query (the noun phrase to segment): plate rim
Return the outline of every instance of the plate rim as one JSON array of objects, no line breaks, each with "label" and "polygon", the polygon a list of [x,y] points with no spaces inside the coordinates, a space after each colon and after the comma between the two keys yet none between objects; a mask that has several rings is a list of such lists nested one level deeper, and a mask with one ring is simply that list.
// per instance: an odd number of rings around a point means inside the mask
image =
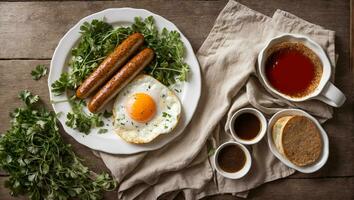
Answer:
[{"label": "plate rim", "polygon": [[[191,53],[190,54],[191,58],[195,63],[195,67],[193,67],[195,71],[192,75],[195,79],[197,91],[193,91],[195,101],[193,105],[189,105],[188,107],[191,112],[189,119],[184,119],[184,127],[179,130],[174,136],[170,136],[170,139],[164,142],[156,147],[151,146],[142,148],[138,145],[138,149],[131,151],[123,151],[119,152],[108,149],[103,149],[99,147],[101,145],[95,145],[89,142],[83,140],[75,133],[71,133],[70,128],[65,125],[65,121],[61,118],[57,117],[65,132],[72,137],[79,143],[92,149],[108,153],[125,155],[148,151],[156,150],[164,146],[182,134],[192,119],[198,106],[201,95],[202,84],[201,75],[200,65],[195,53],[188,39],[187,38],[174,23],[163,17],[150,11],[145,9],[126,7],[120,8],[109,8],[86,16],[82,18],[74,25],[69,29],[59,41],[56,47],[51,60],[50,64],[50,68],[47,81],[49,93],[50,103],[55,113],[59,113],[56,107],[56,103],[52,101],[55,96],[51,90],[51,85],[54,80],[53,75],[54,77],[53,66],[57,63],[54,63],[58,60],[54,59],[58,56],[60,48],[63,48],[63,44],[66,40],[70,39],[77,29],[79,30],[80,26],[86,21],[99,18],[102,14],[104,16],[112,12],[122,11],[138,13],[133,17],[141,15],[152,15],[156,21],[159,20],[167,26],[173,27],[181,35],[182,41],[184,38],[184,45],[186,49],[190,49]],[[64,68],[65,66],[66,60],[64,60]],[[84,135],[83,132],[79,134]]]}]

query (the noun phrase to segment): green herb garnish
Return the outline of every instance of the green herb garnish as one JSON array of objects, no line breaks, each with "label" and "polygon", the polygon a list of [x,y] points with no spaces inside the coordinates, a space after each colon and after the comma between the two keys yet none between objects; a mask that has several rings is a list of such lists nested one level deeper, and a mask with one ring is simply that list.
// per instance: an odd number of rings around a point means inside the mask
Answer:
[{"label": "green herb garnish", "polygon": [[208,151],[208,156],[210,157],[211,156],[215,153],[216,149],[214,148],[210,148]]},{"label": "green herb garnish", "polygon": [[178,93],[179,93],[183,90],[180,89],[173,89]]},{"label": "green herb garnish", "polygon": [[162,32],[159,32],[154,22],[154,18],[150,16],[143,20],[140,16],[135,18],[135,22],[132,26],[134,32],[139,32],[143,34],[148,47],[152,48],[155,53],[155,60],[144,70],[149,74],[164,84],[168,86],[175,83],[176,79],[180,81],[186,81],[189,69],[189,66],[184,62],[185,48],[183,42],[181,41],[180,34],[176,31],[169,31],[165,28],[162,29]]},{"label": "green herb garnish", "polygon": [[105,110],[103,114],[103,117],[108,118],[112,116],[113,114],[113,113],[106,110]]},{"label": "green herb garnish", "polygon": [[27,106],[31,106],[39,101],[39,96],[37,95],[32,95],[28,90],[24,90],[19,93],[19,97]]},{"label": "green herb garnish", "polygon": [[85,101],[75,99],[75,95],[73,99],[72,97],[69,101],[72,106],[72,112],[67,113],[67,118],[66,125],[83,133],[87,134],[90,132],[91,128],[97,127],[101,127],[105,124],[104,123],[101,118],[101,114],[86,114],[83,109],[84,108],[82,107],[86,105]]},{"label": "green herb garnish", "polygon": [[[150,16],[143,20],[141,17],[136,17],[133,25],[128,27],[122,27],[114,28],[109,24],[101,20],[95,19],[90,22],[86,22],[80,27],[81,38],[77,46],[71,50],[72,57],[69,62],[69,71],[61,74],[60,78],[52,84],[52,92],[56,95],[60,95],[69,90],[75,90],[90,73],[98,67],[98,66],[113,49],[132,33],[139,32],[143,34],[145,38],[145,47],[149,47],[153,49],[155,53],[155,57],[148,67],[145,68],[145,72],[151,75],[164,84],[168,86],[178,81],[186,81],[189,67],[184,61],[185,48],[181,40],[180,35],[177,31],[169,31],[164,28],[160,33],[155,24],[153,17]],[[73,112],[68,113],[66,124],[69,126],[87,134],[91,128],[99,126],[101,124],[99,116],[95,115],[88,115],[81,110],[83,109],[76,106],[73,102]],[[110,115],[106,113],[105,117]]]},{"label": "green herb garnish", "polygon": [[55,95],[60,95],[64,93],[66,89],[76,89],[73,86],[71,77],[68,76],[70,75],[66,72],[62,73],[59,79],[54,82],[51,86],[52,87],[51,91],[54,92]]},{"label": "green herb garnish", "polygon": [[162,112],[162,117],[171,117],[171,115],[165,112]]},{"label": "green herb garnish", "polygon": [[9,178],[4,185],[11,190],[12,195],[28,195],[29,198],[34,200],[49,199],[88,199],[92,200],[101,199],[103,191],[113,190],[116,186],[116,182],[106,173],[97,175],[82,164],[81,159],[76,156],[69,144],[65,144],[60,135],[55,113],[48,111],[38,103],[39,99],[37,95],[33,95],[27,91],[23,91],[19,96],[24,102],[26,106],[16,109],[11,115],[11,126],[9,130],[0,137],[0,168],[9,174]]},{"label": "green herb garnish", "polygon": [[62,73],[59,79],[52,84],[52,91],[57,95],[63,94],[67,88],[73,90],[77,88],[82,82],[99,64],[119,43],[132,33],[132,31],[130,28],[120,27],[115,29],[109,24],[101,20],[94,19],[91,23],[85,22],[80,28],[82,36],[77,47],[73,48],[71,52],[72,56],[69,62],[70,68],[69,72]]},{"label": "green herb garnish", "polygon": [[46,75],[47,71],[47,67],[44,66],[46,65],[37,65],[35,69],[31,71],[32,79],[34,80],[38,80],[42,77]]},{"label": "green herb garnish", "polygon": [[55,94],[59,95],[64,93],[66,89],[75,90],[82,82],[103,60],[118,44],[132,33],[139,32],[143,34],[145,38],[146,46],[152,48],[156,54],[155,58],[145,70],[149,74],[164,84],[168,86],[176,82],[176,80],[182,81],[186,81],[189,67],[184,61],[185,48],[181,40],[180,35],[177,31],[169,31],[165,28],[160,32],[158,31],[152,16],[143,19],[136,16],[134,24],[130,27],[119,27],[114,29],[111,25],[101,20],[92,20],[91,23],[85,22],[80,28],[82,36],[77,47],[73,48],[71,53],[72,55],[70,62],[69,72],[64,72],[59,79],[52,84],[52,90]]},{"label": "green herb garnish", "polygon": [[100,130],[99,128],[98,134],[103,134],[108,132],[108,129],[101,128]]}]

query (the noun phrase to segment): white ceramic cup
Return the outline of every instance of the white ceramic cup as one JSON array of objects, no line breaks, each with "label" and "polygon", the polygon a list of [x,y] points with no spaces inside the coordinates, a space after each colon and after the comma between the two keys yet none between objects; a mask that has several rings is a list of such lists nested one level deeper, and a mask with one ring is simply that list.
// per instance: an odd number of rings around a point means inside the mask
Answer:
[{"label": "white ceramic cup", "polygon": [[[332,68],[330,63],[323,49],[315,42],[309,38],[305,36],[293,34],[282,34],[282,35],[272,38],[260,52],[258,56],[258,74],[262,83],[269,92],[276,95],[281,97],[290,101],[299,102],[304,101],[310,99],[317,99],[322,101],[330,105],[335,107],[339,107],[345,102],[346,98],[344,94],[336,87],[329,81],[332,72]],[[318,56],[322,63],[323,69],[322,76],[318,85],[316,89],[311,93],[305,96],[298,98],[294,98],[286,95],[278,91],[271,85],[267,79],[265,72],[265,64],[268,57],[273,52],[268,52],[268,49],[274,45],[285,41],[290,42],[300,42],[309,48]]]},{"label": "white ceramic cup", "polygon": [[[222,144],[218,147],[215,153],[214,160],[214,165],[217,172],[223,176],[227,178],[234,179],[239,179],[246,175],[249,171],[251,167],[252,162],[250,153],[247,148],[243,145],[239,143],[233,141],[229,141]],[[218,158],[220,151],[225,147],[230,145],[236,145],[244,152],[246,159],[246,161],[242,169],[236,172],[230,173],[223,170],[221,168],[219,165],[218,160]]]},{"label": "white ceramic cup", "polygon": [[[259,111],[257,109],[251,108],[242,108],[232,115],[229,125],[230,130],[231,134],[235,141],[236,141],[242,144],[249,145],[255,144],[257,143],[263,138],[266,133],[267,127],[267,121],[263,114]],[[244,113],[249,113],[255,115],[259,120],[260,124],[260,128],[259,132],[257,136],[251,140],[245,140],[238,137],[237,134],[234,129],[234,125],[236,118],[242,114]]]}]

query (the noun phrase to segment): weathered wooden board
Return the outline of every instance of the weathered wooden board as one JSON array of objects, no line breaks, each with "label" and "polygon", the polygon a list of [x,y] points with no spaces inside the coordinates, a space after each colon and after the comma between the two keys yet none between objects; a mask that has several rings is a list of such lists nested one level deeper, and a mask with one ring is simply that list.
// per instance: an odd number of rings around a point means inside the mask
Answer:
[{"label": "weathered wooden board", "polygon": [[[351,191],[353,187],[354,182],[354,178],[342,178],[336,179],[326,178],[324,179],[296,179],[286,180],[286,179],[274,181],[275,182],[268,183],[256,189],[251,191],[247,199],[252,200],[259,200],[268,199],[277,200],[292,199],[297,200],[330,199],[342,199],[349,200],[354,198],[353,194]],[[215,196],[205,199],[207,200],[211,199],[220,200],[229,200],[242,199],[227,195],[222,196]]]},{"label": "weathered wooden board", "polygon": [[[218,1],[173,1],[151,0],[135,1],[129,0],[127,1],[117,1],[113,2],[109,1],[99,2],[95,1],[73,2],[7,2],[0,3],[0,26],[2,31],[0,31],[0,44],[6,48],[0,48],[0,58],[50,58],[59,40],[66,32],[71,27],[83,17],[93,13],[107,8],[124,7],[144,8],[163,16],[170,20],[177,25],[190,40],[195,50],[199,48],[209,32],[218,14],[227,2],[226,0]],[[240,2],[255,10],[271,16],[274,11],[279,8],[293,13],[307,20],[330,29],[336,30],[338,36],[337,49],[347,54],[343,59],[348,59],[349,15],[349,1],[308,1],[304,0],[300,1],[290,1],[274,0],[270,3],[267,1],[251,1],[241,0]]]},{"label": "weathered wooden board", "polygon": [[[76,23],[83,17],[106,8],[117,7],[131,7],[147,9],[165,17],[177,25],[190,41],[196,52],[209,32],[218,14],[227,2],[226,0],[216,1],[195,1],[129,0],[127,1],[108,1],[100,2],[96,1],[44,2],[0,2],[0,114],[0,133],[4,132],[9,126],[9,120],[8,113],[20,105],[17,95],[20,90],[28,89],[41,96],[46,105],[50,108],[46,78],[36,82],[31,79],[30,72],[37,64],[48,64],[54,50],[60,38]],[[330,157],[325,167],[313,174],[304,174],[298,173],[286,179],[272,182],[251,191],[250,199],[316,199],[353,199],[354,189],[354,154],[353,137],[354,116],[353,109],[354,93],[353,89],[354,71],[349,60],[353,53],[349,53],[350,47],[354,48],[354,42],[349,42],[350,30],[354,30],[353,26],[349,27],[350,20],[354,19],[349,13],[349,9],[353,2],[340,0],[331,1],[319,0],[309,1],[305,0],[291,1],[276,0],[270,1],[255,1],[239,0],[244,4],[255,10],[271,16],[276,9],[283,9],[314,23],[336,31],[336,51],[339,55],[336,73],[336,85],[346,94],[348,99],[344,106],[335,110],[334,118],[328,121],[324,126],[328,133],[330,141]],[[65,141],[72,144],[75,151],[80,156],[86,159],[85,164],[95,172],[108,171],[101,160],[93,155],[90,149],[78,144],[70,136],[62,132]],[[8,194],[8,190],[2,187],[5,178],[0,171],[0,199],[13,199]],[[222,195],[208,199],[236,199],[235,197]],[[116,199],[116,193],[105,193],[106,199]]]},{"label": "weathered wooden board", "polygon": [[[353,190],[354,180],[353,176],[346,178],[338,178],[304,179],[286,179],[278,180],[273,182],[267,183],[258,188],[251,191],[247,199],[252,200],[262,200],[266,199],[279,200],[290,199],[309,200],[318,199],[325,200],[323,199],[334,200],[350,200],[354,198],[352,190]],[[0,187],[0,196],[2,200],[10,200],[27,199],[23,197],[15,198],[8,194],[8,189]],[[218,196],[213,196],[205,198],[205,200],[241,200],[243,199],[228,195],[220,195]],[[110,192],[105,194],[105,199],[110,200],[115,200],[117,196],[115,192]],[[0,177],[0,185],[7,179],[4,177]],[[182,195],[178,195],[176,200],[180,200],[184,199]]]}]

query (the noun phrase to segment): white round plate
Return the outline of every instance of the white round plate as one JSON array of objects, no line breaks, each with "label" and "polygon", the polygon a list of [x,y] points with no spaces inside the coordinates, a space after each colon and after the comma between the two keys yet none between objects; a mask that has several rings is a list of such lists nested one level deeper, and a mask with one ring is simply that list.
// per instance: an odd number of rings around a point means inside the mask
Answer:
[{"label": "white round plate", "polygon": [[[329,146],[328,137],[326,133],[320,124],[316,119],[306,112],[298,109],[287,109],[280,111],[273,115],[268,124],[267,136],[269,148],[274,155],[287,166],[303,173],[312,173],[320,169],[327,161],[329,154]],[[310,165],[302,167],[297,166],[291,162],[285,157],[279,153],[273,141],[272,134],[272,128],[275,122],[280,118],[284,116],[288,116],[291,115],[297,115],[304,116],[308,118],[314,122],[320,131],[320,132],[322,139],[322,152],[318,161]]]},{"label": "white round plate", "polygon": [[[108,132],[104,134],[98,134],[99,128],[92,129],[90,133],[86,135],[69,127],[65,123],[67,113],[72,110],[69,102],[52,103],[55,113],[61,113],[58,118],[62,125],[65,131],[80,143],[93,149],[114,154],[131,154],[144,151],[154,150],[162,147],[182,133],[184,129],[190,121],[196,109],[199,99],[201,91],[201,78],[199,65],[198,61],[188,40],[176,26],[171,22],[160,16],[143,9],[123,8],[112,8],[88,16],[82,19],[63,36],[54,52],[50,66],[50,72],[48,78],[48,84],[51,102],[56,102],[68,99],[67,93],[56,97],[51,91],[51,84],[58,79],[62,73],[68,70],[68,61],[71,56],[71,49],[76,45],[80,38],[80,26],[86,21],[90,22],[94,19],[103,19],[114,26],[128,26],[134,23],[134,17],[142,17],[143,19],[149,16],[153,16],[157,27],[160,30],[165,27],[169,30],[175,30],[179,32],[186,49],[185,61],[190,67],[188,81],[177,86],[182,92],[176,92],[182,104],[182,109],[181,118],[178,125],[175,130],[168,134],[162,135],[150,143],[146,144],[131,144],[126,142],[113,132],[112,120],[103,118],[105,123],[104,128],[108,129]],[[111,105],[108,105],[106,109],[111,112]]]}]

